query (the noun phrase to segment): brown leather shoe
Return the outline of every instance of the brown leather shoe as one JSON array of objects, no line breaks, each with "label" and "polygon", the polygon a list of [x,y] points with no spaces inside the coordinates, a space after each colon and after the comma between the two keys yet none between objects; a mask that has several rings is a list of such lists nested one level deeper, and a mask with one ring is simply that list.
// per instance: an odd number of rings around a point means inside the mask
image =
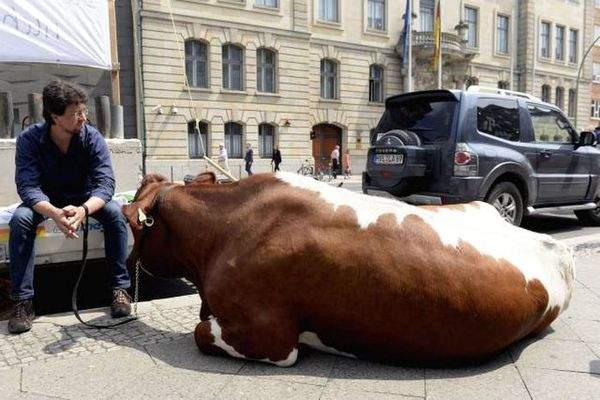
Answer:
[{"label": "brown leather shoe", "polygon": [[118,288],[113,290],[113,294],[111,306],[111,316],[114,318],[119,318],[127,316],[131,314],[131,298],[125,289]]},{"label": "brown leather shoe", "polygon": [[13,334],[19,334],[30,330],[32,326],[32,322],[35,316],[32,300],[27,300],[17,301],[14,306],[8,323],[8,331]]}]

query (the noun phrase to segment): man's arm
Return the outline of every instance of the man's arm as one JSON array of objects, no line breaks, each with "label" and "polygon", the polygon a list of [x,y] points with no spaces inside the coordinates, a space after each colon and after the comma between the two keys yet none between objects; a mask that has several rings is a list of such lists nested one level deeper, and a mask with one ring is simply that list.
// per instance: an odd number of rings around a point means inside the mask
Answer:
[{"label": "man's arm", "polygon": [[[49,205],[49,197],[42,191],[40,181],[41,169],[36,156],[36,149],[32,139],[24,135],[20,135],[16,142],[15,165],[16,169],[15,174],[15,181],[18,194],[25,205],[32,208],[39,202],[47,202]],[[48,214],[42,214],[48,216]]]}]

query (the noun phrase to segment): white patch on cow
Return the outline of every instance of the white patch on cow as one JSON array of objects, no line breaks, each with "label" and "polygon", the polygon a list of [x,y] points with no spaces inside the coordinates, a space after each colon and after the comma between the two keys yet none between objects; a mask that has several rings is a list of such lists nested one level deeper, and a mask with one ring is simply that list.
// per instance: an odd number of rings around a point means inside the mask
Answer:
[{"label": "white patch on cow", "polygon": [[444,245],[456,248],[462,242],[471,245],[483,255],[487,255],[499,260],[504,259],[522,272],[528,282],[536,278],[542,283],[549,295],[548,309],[557,306],[564,310],[569,302],[574,279],[574,260],[568,248],[548,235],[540,234],[516,227],[503,220],[493,206],[482,202],[466,205],[466,211],[449,208],[439,208],[435,211],[415,206],[393,199],[365,195],[317,181],[312,178],[292,173],[278,172],[275,177],[290,185],[315,192],[325,201],[331,204],[334,210],[341,206],[347,206],[355,211],[359,226],[364,230],[374,223],[384,214],[393,214],[400,225],[408,215],[416,215],[425,221],[437,234]]},{"label": "white patch on cow", "polygon": [[312,348],[328,353],[353,358],[357,358],[353,354],[340,351],[332,347],[326,346],[319,338],[314,332],[305,331],[300,334],[298,339],[299,343],[305,344]]},{"label": "white patch on cow", "polygon": [[210,332],[214,339],[213,345],[218,347],[227,352],[231,356],[237,358],[258,361],[273,364],[282,367],[287,367],[291,366],[296,362],[298,354],[298,350],[294,347],[286,359],[278,361],[272,361],[268,358],[262,359],[255,359],[249,358],[238,352],[233,347],[226,343],[222,337],[222,331],[220,326],[217,321],[212,315],[209,319],[210,327]]}]

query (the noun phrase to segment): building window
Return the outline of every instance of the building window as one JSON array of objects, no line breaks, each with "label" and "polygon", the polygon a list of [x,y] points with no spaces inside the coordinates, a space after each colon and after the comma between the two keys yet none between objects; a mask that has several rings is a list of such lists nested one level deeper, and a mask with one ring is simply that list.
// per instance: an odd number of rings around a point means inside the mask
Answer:
[{"label": "building window", "polygon": [[509,40],[509,18],[506,16],[498,15],[497,22],[497,49],[498,53],[504,54],[508,54],[509,48],[508,44]]},{"label": "building window", "polygon": [[367,21],[367,25],[368,29],[381,30],[385,30],[385,0],[368,0],[367,7],[368,7],[367,14],[368,16]]},{"label": "building window", "polygon": [[372,64],[369,69],[370,73],[369,78],[369,102],[383,102],[383,66]]},{"label": "building window", "polygon": [[561,87],[556,87],[555,92],[555,104],[561,109],[565,108],[564,107],[564,89]]},{"label": "building window", "polygon": [[468,28],[468,36],[467,45],[471,47],[478,47],[478,9],[470,7],[465,7],[465,20],[467,24]]},{"label": "building window", "polygon": [[222,57],[223,85],[223,88],[230,90],[243,90],[243,51],[241,47],[231,44],[227,44],[222,47],[223,52]]},{"label": "building window", "polygon": [[596,82],[600,82],[600,63],[593,62],[593,80]]},{"label": "building window", "polygon": [[271,158],[272,156],[274,145],[275,127],[270,124],[264,123],[259,125],[259,154],[261,158]]},{"label": "building window", "polygon": [[278,1],[276,0],[257,0],[256,3],[256,5],[265,7],[278,8]]},{"label": "building window", "polygon": [[433,32],[434,16],[434,0],[420,0],[419,12],[420,24],[420,31],[425,32]]},{"label": "building window", "polygon": [[542,22],[540,28],[540,56],[544,58],[550,58],[550,24],[546,22]]},{"label": "building window", "polygon": [[541,94],[542,101],[549,103],[551,99],[549,98],[551,97],[550,93],[551,89],[549,85],[542,85],[542,89]]},{"label": "building window", "polygon": [[498,87],[499,89],[503,89],[508,90],[509,88],[510,83],[507,81],[498,81]]},{"label": "building window", "polygon": [[189,158],[195,159],[204,157],[205,153],[203,149],[207,149],[208,125],[203,122],[198,122],[198,129],[196,126],[196,122],[193,120],[188,122],[187,126],[188,128],[188,148]]},{"label": "building window", "polygon": [[574,117],[575,115],[575,103],[576,99],[575,95],[575,91],[574,89],[570,89],[568,95],[568,116],[570,117]]},{"label": "building window", "polygon": [[574,29],[570,29],[569,32],[569,62],[572,63],[577,63],[578,59],[578,30]]},{"label": "building window", "polygon": [[274,93],[276,90],[275,85],[276,57],[275,52],[264,48],[257,49],[257,90],[261,92],[265,92]]},{"label": "building window", "polygon": [[556,26],[556,34],[555,41],[556,39],[555,48],[555,56],[556,60],[564,61],[562,60],[564,60],[565,28],[562,26]]},{"label": "building window", "polygon": [[337,99],[337,64],[335,61],[328,59],[321,59],[321,97],[327,99]]},{"label": "building window", "polygon": [[208,88],[208,77],[207,68],[208,64],[207,60],[208,56],[208,45],[202,42],[193,40],[189,40],[185,42],[185,69],[188,85],[192,87],[199,87]]},{"label": "building window", "polygon": [[594,118],[600,118],[600,100],[592,100],[591,102],[592,106],[591,111],[591,117]]},{"label": "building window", "polygon": [[319,14],[319,20],[331,22],[339,22],[338,7],[338,0],[318,0]]},{"label": "building window", "polygon": [[242,158],[242,134],[243,130],[242,125],[234,122],[229,122],[225,124],[225,129],[224,138],[225,148],[227,149],[229,158]]}]

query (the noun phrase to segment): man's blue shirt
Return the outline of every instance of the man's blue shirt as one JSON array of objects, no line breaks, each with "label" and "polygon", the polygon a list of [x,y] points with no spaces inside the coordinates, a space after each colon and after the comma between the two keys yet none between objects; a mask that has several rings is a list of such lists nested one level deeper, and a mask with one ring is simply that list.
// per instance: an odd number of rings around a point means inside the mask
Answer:
[{"label": "man's blue shirt", "polygon": [[48,201],[58,207],[81,204],[92,196],[99,197],[106,202],[110,201],[114,193],[115,181],[108,148],[104,139],[98,130],[86,124],[79,134],[73,136],[71,140],[66,154],[61,153],[59,149],[51,139],[49,125],[44,122],[31,126],[21,133],[17,139],[15,160],[16,164],[15,180],[18,193],[25,205],[32,207],[40,201]]}]

